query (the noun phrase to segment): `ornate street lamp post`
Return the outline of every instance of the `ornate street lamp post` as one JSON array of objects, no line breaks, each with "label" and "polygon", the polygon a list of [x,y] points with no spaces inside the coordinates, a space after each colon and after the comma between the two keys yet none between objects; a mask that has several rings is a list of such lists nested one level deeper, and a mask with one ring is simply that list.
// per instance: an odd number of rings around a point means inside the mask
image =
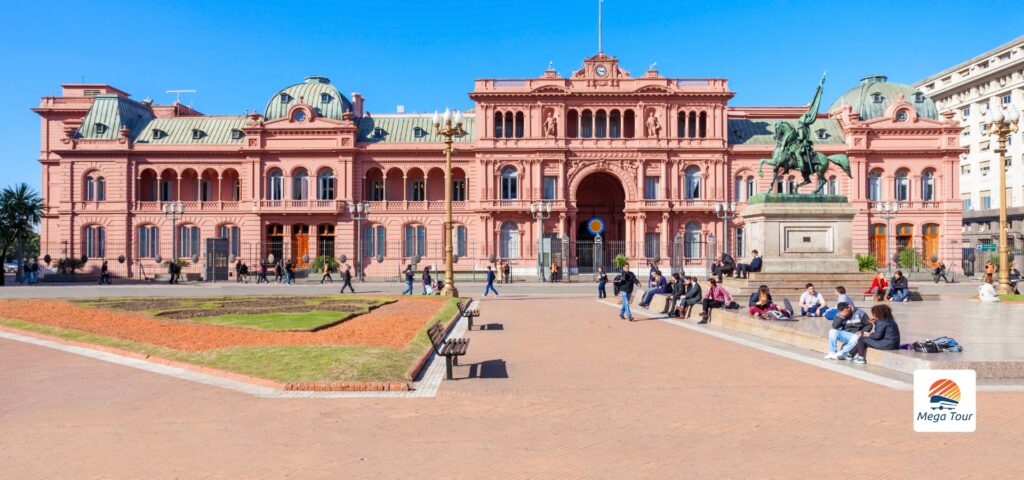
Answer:
[{"label": "ornate street lamp post", "polygon": [[463,119],[462,113],[458,111],[453,114],[447,107],[442,116],[436,110],[432,118],[436,135],[444,136],[445,170],[445,226],[444,231],[445,253],[445,284],[441,291],[442,295],[450,297],[458,297],[458,292],[454,284],[454,271],[452,231],[452,211],[453,207],[452,192],[452,169],[453,137],[464,135],[462,127]]},{"label": "ornate street lamp post", "polygon": [[892,272],[891,270],[892,260],[890,257],[890,241],[891,219],[898,211],[898,202],[876,202],[876,208],[879,214],[884,215],[886,222],[886,230],[885,243],[886,247],[885,251],[886,273],[886,277],[891,277]]},{"label": "ornate street lamp post", "polygon": [[552,204],[549,202],[531,202],[530,206],[530,210],[533,217],[537,221],[538,229],[537,248],[536,252],[537,260],[537,268],[538,280],[545,281],[544,269],[542,260],[543,240],[543,233],[544,229],[543,224],[544,220],[550,218],[552,210]]},{"label": "ornate street lamp post", "polygon": [[162,208],[165,217],[166,219],[169,215],[171,219],[172,243],[172,261],[177,264],[177,255],[178,251],[177,238],[177,231],[176,224],[179,219],[183,217],[186,208],[182,202],[170,202],[168,203],[163,203]]},{"label": "ornate street lamp post", "polygon": [[362,265],[364,257],[361,244],[363,233],[362,234],[361,222],[368,217],[370,210],[370,204],[366,202],[359,202],[348,205],[350,215],[357,224],[356,238],[357,236],[357,251],[355,257],[357,272],[357,278],[360,283],[365,281]]},{"label": "ornate street lamp post", "polygon": [[724,243],[724,249],[723,253],[730,253],[729,238],[729,230],[730,220],[735,216],[736,210],[736,203],[720,202],[715,203],[715,212],[717,217],[725,222]]},{"label": "ornate street lamp post", "polygon": [[996,136],[998,147],[994,150],[999,156],[999,196],[1000,200],[999,213],[999,285],[996,292],[1001,295],[1012,293],[1012,289],[1009,282],[1009,252],[1007,232],[1006,164],[1005,160],[1007,139],[1012,133],[1017,131],[1020,113],[1016,108],[1012,107],[1004,113],[1003,109],[997,107],[985,113],[985,122],[990,125],[989,133]]}]

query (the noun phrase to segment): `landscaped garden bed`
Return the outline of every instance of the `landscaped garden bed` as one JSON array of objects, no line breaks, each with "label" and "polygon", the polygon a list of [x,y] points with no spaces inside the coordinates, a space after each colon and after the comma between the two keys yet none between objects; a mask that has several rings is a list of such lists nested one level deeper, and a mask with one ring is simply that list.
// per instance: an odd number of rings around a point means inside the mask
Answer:
[{"label": "landscaped garden bed", "polygon": [[282,382],[398,382],[407,380],[406,373],[421,357],[428,346],[424,331],[432,320],[450,321],[456,312],[455,301],[436,297],[362,297],[328,296],[317,297],[262,296],[254,297],[98,299],[69,301],[53,300],[0,300],[0,326],[78,342],[82,342]]}]

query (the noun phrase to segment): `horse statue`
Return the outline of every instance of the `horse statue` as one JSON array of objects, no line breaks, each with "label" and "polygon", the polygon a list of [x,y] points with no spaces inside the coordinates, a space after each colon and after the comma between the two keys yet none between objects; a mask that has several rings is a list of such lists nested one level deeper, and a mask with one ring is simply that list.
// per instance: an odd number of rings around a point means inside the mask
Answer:
[{"label": "horse statue", "polygon": [[[821,194],[827,182],[826,173],[831,163],[838,166],[852,179],[848,156],[844,154],[825,155],[810,148],[808,153],[815,155],[812,161],[802,161],[797,156],[803,153],[799,150],[786,148],[782,141],[779,145],[774,151],[771,159],[762,159],[758,166],[759,177],[763,177],[763,164],[770,164],[773,168],[773,177],[770,185],[774,185],[780,176],[788,174],[790,170],[799,170],[804,180],[795,187],[793,193],[797,193],[798,188],[812,183],[810,175],[816,173],[818,182],[814,194]],[[775,122],[776,139],[781,139],[794,129],[786,122]]]}]

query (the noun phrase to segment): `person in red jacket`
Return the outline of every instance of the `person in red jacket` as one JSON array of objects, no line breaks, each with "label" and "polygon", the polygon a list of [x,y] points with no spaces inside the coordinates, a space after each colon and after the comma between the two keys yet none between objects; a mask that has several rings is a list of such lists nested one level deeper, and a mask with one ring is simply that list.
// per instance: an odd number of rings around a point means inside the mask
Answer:
[{"label": "person in red jacket", "polygon": [[864,292],[865,296],[874,293],[876,300],[882,300],[888,287],[888,283],[885,278],[884,273],[880,272],[873,280],[872,284],[868,290]]}]

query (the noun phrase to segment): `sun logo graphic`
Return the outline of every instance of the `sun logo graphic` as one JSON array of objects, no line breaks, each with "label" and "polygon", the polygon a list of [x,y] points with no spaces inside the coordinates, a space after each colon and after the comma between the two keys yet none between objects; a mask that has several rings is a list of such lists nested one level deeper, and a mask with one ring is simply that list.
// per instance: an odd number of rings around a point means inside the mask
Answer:
[{"label": "sun logo graphic", "polygon": [[952,410],[956,408],[961,399],[961,392],[957,383],[949,379],[939,379],[932,384],[928,393],[931,410]]}]

